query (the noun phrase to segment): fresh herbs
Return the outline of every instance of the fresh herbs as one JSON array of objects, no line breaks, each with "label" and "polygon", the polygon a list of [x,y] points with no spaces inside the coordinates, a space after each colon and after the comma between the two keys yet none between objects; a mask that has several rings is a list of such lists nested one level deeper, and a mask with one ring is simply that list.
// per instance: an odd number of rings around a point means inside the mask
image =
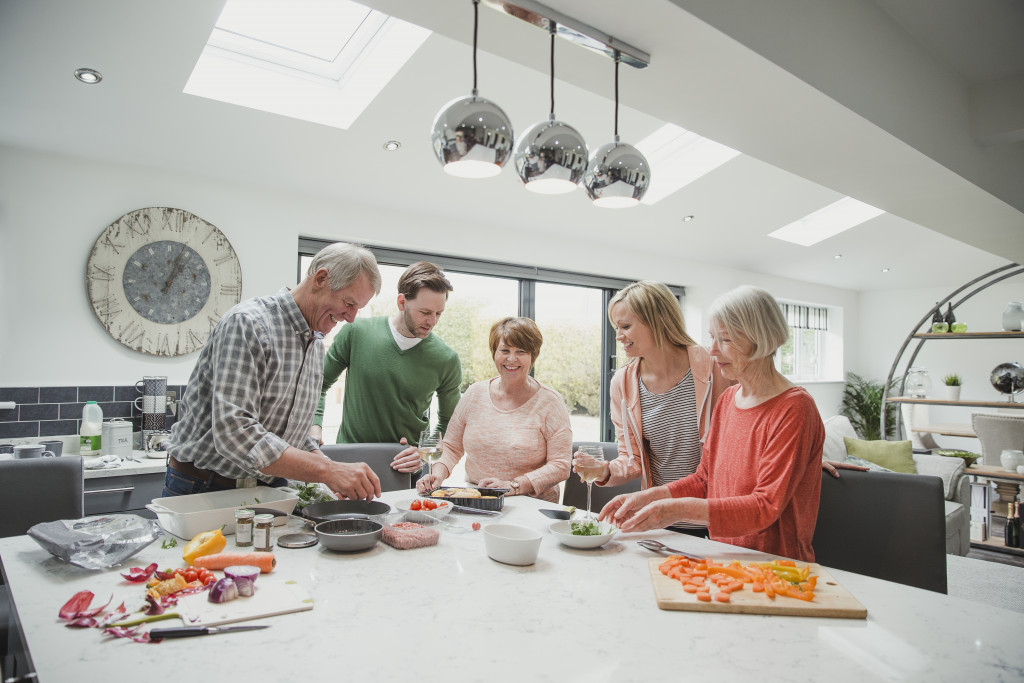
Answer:
[{"label": "fresh herbs", "polygon": [[298,498],[297,508],[301,509],[310,504],[334,500],[323,485],[315,482],[311,483],[306,483],[294,482],[292,487],[296,490]]},{"label": "fresh herbs", "polygon": [[168,549],[173,548],[177,546],[177,542],[175,538],[171,538],[166,540],[162,541],[161,545],[161,549]]},{"label": "fresh herbs", "polygon": [[573,535],[582,536],[595,536],[602,535],[597,521],[589,520],[591,521],[582,522],[574,521],[570,522],[570,528]]}]

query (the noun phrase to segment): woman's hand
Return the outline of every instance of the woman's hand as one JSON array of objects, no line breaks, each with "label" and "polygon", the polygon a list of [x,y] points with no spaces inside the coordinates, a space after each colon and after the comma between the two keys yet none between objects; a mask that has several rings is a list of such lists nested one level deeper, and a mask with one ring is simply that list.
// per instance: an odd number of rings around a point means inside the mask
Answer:
[{"label": "woman's hand", "polygon": [[440,487],[444,480],[444,478],[438,474],[431,473],[420,478],[416,483],[416,490],[421,494],[436,488]]},{"label": "woman's hand", "polygon": [[840,476],[837,470],[840,469],[845,469],[861,471],[868,471],[868,467],[859,466],[843,462],[823,460],[822,463],[822,468],[835,478],[839,478]]},{"label": "woman's hand", "polygon": [[[577,463],[579,461],[581,465],[592,464],[593,459],[586,454],[580,451],[576,451],[573,455],[572,460],[572,472],[579,474]],[[601,474],[594,483],[609,481],[610,473],[610,469],[607,461],[601,461],[602,470]],[[582,473],[579,478],[583,478]]]},{"label": "woman's hand", "polygon": [[[396,454],[390,466],[395,470],[404,473],[410,473],[419,471],[422,467],[422,463],[418,455],[418,451],[415,446],[411,446]],[[406,437],[400,439],[400,445],[405,445],[408,443]]]},{"label": "woman's hand", "polygon": [[638,532],[664,528],[687,517],[687,511],[688,503],[696,499],[680,498],[668,498],[655,500],[630,514],[620,514],[615,519],[615,523],[622,532]]},{"label": "woman's hand", "polygon": [[515,495],[523,495],[528,493],[521,484],[519,490],[514,489],[510,480],[504,480],[494,477],[486,477],[479,480],[476,485],[482,488],[507,489],[506,496]]},{"label": "woman's hand", "polygon": [[654,487],[646,490],[634,493],[618,495],[608,502],[600,512],[599,519],[620,526],[620,520],[627,519],[649,503],[662,498],[671,497],[666,487]]}]

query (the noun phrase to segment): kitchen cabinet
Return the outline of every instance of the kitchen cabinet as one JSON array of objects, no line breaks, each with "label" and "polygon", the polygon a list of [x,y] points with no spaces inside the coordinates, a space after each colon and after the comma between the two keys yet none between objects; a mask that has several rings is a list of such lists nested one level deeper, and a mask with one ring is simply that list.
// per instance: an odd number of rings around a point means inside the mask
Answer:
[{"label": "kitchen cabinet", "polygon": [[84,491],[85,515],[92,515],[118,513],[130,513],[153,519],[156,516],[144,507],[154,499],[161,497],[165,476],[165,464],[162,459],[137,461],[126,460],[121,468],[105,470],[85,470]]}]

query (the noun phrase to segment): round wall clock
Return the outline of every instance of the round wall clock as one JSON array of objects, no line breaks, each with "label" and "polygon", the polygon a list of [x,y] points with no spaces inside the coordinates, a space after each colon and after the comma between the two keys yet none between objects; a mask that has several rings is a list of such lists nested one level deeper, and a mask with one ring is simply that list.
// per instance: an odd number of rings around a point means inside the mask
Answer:
[{"label": "round wall clock", "polygon": [[88,295],[94,311],[104,328],[120,343],[138,352],[163,356],[178,356],[196,351],[203,346],[220,317],[240,300],[242,279],[240,263],[230,243],[217,227],[189,212],[177,208],[151,207],[129,212],[107,227],[95,242],[87,264],[86,280]]}]

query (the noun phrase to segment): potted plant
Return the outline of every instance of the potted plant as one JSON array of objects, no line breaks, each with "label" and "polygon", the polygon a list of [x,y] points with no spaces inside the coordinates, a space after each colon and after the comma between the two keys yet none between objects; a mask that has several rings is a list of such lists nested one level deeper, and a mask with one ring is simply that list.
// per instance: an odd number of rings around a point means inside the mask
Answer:
[{"label": "potted plant", "polygon": [[890,403],[886,405],[885,435],[879,433],[882,398],[885,392],[883,383],[871,381],[851,372],[847,376],[840,407],[839,414],[846,416],[857,433],[865,440],[879,440],[888,438],[895,432],[896,420],[896,406]]},{"label": "potted plant", "polygon": [[961,378],[956,374],[949,374],[944,377],[944,383],[946,387],[946,398],[950,401],[959,401],[961,389]]}]

